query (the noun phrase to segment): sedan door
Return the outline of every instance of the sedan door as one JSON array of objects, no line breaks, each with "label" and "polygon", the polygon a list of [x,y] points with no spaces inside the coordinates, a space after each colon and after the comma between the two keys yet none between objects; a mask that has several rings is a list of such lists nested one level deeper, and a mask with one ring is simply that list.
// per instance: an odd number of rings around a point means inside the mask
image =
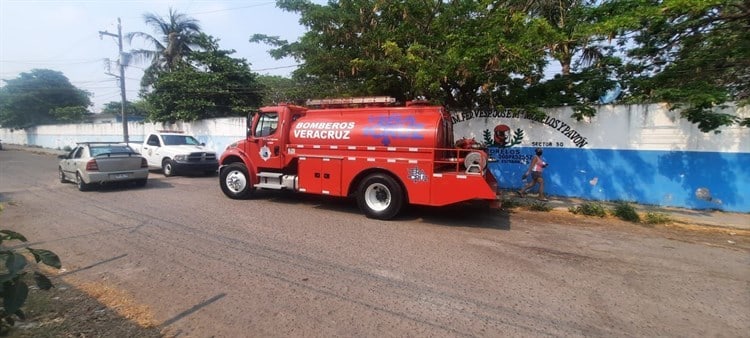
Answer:
[{"label": "sedan door", "polygon": [[67,155],[65,159],[61,160],[61,167],[67,179],[74,180],[76,176],[77,167],[76,163],[76,159],[80,159],[82,155],[83,151],[83,146],[77,146]]}]

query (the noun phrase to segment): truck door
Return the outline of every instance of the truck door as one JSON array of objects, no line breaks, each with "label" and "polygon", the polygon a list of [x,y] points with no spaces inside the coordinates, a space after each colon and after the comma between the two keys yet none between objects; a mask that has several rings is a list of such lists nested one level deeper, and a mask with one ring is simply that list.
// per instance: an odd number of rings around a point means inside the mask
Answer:
[{"label": "truck door", "polygon": [[254,128],[248,146],[249,148],[247,152],[257,167],[279,169],[283,167],[282,154],[282,133],[279,127],[280,116],[279,112],[273,111],[268,111],[256,113]]},{"label": "truck door", "polygon": [[152,133],[144,143],[142,149],[142,155],[146,158],[148,162],[150,167],[154,167],[161,168],[160,148],[162,145],[158,135]]}]

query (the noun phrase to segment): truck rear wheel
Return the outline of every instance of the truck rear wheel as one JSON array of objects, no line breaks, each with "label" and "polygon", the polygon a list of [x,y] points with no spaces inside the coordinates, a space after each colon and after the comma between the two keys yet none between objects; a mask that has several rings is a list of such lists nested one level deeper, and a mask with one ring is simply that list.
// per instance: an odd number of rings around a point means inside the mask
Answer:
[{"label": "truck rear wheel", "polygon": [[237,162],[238,163],[233,163],[224,168],[220,172],[220,185],[223,192],[227,197],[234,199],[248,199],[252,194],[254,188],[246,167],[243,163]]},{"label": "truck rear wheel", "polygon": [[364,212],[367,217],[384,220],[390,219],[397,215],[403,206],[404,200],[403,191],[400,185],[391,176],[379,173],[367,176],[360,185],[357,194],[357,201],[360,209]]}]

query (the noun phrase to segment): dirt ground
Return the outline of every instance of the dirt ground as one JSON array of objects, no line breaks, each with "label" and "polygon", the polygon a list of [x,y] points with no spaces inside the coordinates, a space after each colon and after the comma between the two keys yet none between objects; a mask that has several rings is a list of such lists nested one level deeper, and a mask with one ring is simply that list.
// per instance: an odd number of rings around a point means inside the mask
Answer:
[{"label": "dirt ground", "polygon": [[[56,287],[48,291],[32,289],[25,307],[28,317],[27,321],[18,321],[9,337],[171,337],[170,333],[161,329],[155,321],[149,309],[133,302],[129,295],[105,285],[84,283],[73,278],[55,275],[54,271],[44,270],[52,279]],[[675,222],[655,225],[637,224],[624,221],[612,216],[600,217],[577,215],[562,210],[542,211],[533,211],[522,206],[506,210],[512,218],[532,218],[541,223],[593,228],[601,227],[614,228],[633,234],[646,234],[686,242],[750,252],[750,231],[715,227],[699,226]]]}]

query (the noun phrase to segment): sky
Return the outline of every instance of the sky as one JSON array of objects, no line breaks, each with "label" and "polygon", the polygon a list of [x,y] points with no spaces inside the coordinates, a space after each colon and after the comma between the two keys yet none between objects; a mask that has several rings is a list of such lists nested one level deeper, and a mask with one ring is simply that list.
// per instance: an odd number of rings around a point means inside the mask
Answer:
[{"label": "sky", "polygon": [[[112,60],[110,73],[119,74],[116,62],[118,55],[117,39],[106,35],[100,38],[100,30],[117,35],[117,18],[121,18],[123,35],[137,31],[157,35],[143,20],[144,13],[153,13],[163,17],[167,17],[170,8],[198,20],[203,32],[218,38],[220,49],[237,50],[231,57],[247,59],[252,71],[261,74],[288,76],[297,66],[293,59],[276,60],[267,53],[271,46],[248,42],[251,35],[260,33],[291,41],[297,40],[306,31],[299,23],[299,16],[295,13],[286,12],[276,7],[274,1],[246,0],[149,0],[0,0],[0,80],[14,79],[21,73],[35,69],[50,69],[62,72],[74,86],[92,93],[91,99],[94,104],[90,111],[98,113],[104,104],[113,101],[120,102],[120,90],[116,77],[107,74],[106,59]],[[126,69],[126,96],[129,101],[137,100],[140,80],[147,64],[136,64]],[[124,51],[151,47],[134,41],[132,46],[124,38],[123,47]]]}]

